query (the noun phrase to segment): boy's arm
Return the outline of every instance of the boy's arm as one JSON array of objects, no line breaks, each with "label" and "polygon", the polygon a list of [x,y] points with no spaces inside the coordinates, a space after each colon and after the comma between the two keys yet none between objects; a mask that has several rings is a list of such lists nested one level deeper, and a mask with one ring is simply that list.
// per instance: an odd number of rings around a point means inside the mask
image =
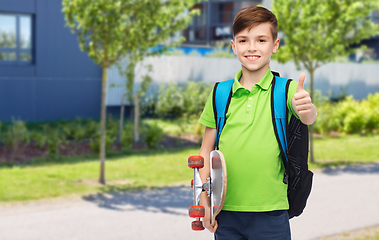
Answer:
[{"label": "boy's arm", "polygon": [[[216,129],[208,127],[206,127],[205,130],[201,147],[199,155],[203,156],[204,160],[204,167],[200,169],[199,168],[200,176],[200,177],[203,183],[206,182],[207,178],[210,177],[210,152],[214,150],[216,138]],[[213,229],[210,223],[210,199],[204,191],[201,195],[200,199],[200,203],[205,209],[205,216],[203,219],[203,226],[213,233],[216,231],[217,227],[217,221],[214,228],[213,226]]]},{"label": "boy's arm", "polygon": [[299,80],[296,93],[292,99],[292,107],[295,112],[299,117],[302,123],[309,125],[313,124],[316,119],[317,114],[317,110],[314,104],[313,104],[309,94],[304,88],[305,75],[306,74],[302,73],[299,78]]}]

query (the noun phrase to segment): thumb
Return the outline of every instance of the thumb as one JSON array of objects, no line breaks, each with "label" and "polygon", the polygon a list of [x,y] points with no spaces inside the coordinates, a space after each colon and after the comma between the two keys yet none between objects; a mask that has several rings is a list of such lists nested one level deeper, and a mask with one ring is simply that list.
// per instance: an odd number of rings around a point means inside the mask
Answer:
[{"label": "thumb", "polygon": [[297,92],[299,92],[305,89],[304,88],[305,74],[303,73],[301,73],[299,77],[298,85],[297,88]]}]

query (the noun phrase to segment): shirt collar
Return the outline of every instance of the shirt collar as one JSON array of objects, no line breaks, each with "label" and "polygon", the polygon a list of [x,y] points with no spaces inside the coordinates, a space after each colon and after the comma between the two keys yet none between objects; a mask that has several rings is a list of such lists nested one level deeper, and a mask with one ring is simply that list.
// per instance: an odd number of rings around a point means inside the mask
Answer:
[{"label": "shirt collar", "polygon": [[[271,71],[271,68],[269,68],[261,80],[256,85],[260,87],[263,90],[268,90],[272,82],[274,76],[273,75]],[[235,75],[234,82],[234,83],[232,87],[233,94],[239,89],[244,88],[240,83],[239,81],[242,75],[242,70],[241,70]]]}]

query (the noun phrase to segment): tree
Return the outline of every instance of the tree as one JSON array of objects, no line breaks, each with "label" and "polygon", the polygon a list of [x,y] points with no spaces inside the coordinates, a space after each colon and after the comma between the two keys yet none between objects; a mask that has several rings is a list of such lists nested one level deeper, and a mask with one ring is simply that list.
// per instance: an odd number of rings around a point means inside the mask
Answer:
[{"label": "tree", "polygon": [[152,65],[142,66],[140,68],[146,67],[148,70],[148,74],[142,76],[142,81],[139,90],[135,92],[134,90],[134,86],[135,72],[136,64],[144,58],[144,57],[156,54],[156,52],[148,53],[141,53],[139,58],[133,58],[131,53],[128,57],[128,62],[125,67],[120,64],[117,64],[118,70],[120,74],[126,77],[126,93],[122,97],[122,101],[121,105],[119,127],[120,125],[119,134],[119,142],[121,142],[122,136],[123,131],[122,130],[124,117],[125,97],[130,103],[134,103],[134,141],[138,143],[140,139],[139,132],[140,110],[140,100],[142,96],[146,93],[152,81],[152,79],[149,74],[152,72]]},{"label": "tree", "polygon": [[[164,42],[169,34],[179,30],[188,23],[195,12],[191,12],[187,15],[183,14],[199,0],[172,0],[168,1],[164,0],[63,0],[63,11],[65,15],[66,24],[77,34],[80,48],[82,51],[86,51],[88,55],[96,64],[100,65],[103,71],[102,78],[101,121],[100,168],[100,183],[105,184],[104,170],[105,160],[106,109],[105,102],[106,96],[107,72],[108,68],[120,59],[130,53],[139,52],[149,52],[151,46],[157,45]],[[168,46],[163,46],[162,50],[168,49]],[[146,42],[152,43],[149,45],[144,43]]]},{"label": "tree", "polygon": [[[272,7],[273,13],[277,16],[278,24],[278,29],[283,35],[284,45],[280,49],[275,57],[279,62],[294,61],[298,69],[303,66],[309,73],[310,77],[310,95],[313,100],[314,72],[323,64],[333,61],[339,56],[345,56],[351,54],[356,50],[351,47],[354,44],[358,44],[363,40],[379,34],[379,27],[369,19],[370,13],[379,8],[379,4],[378,0],[326,0],[322,1],[316,0],[274,0]],[[310,126],[310,160],[314,163],[313,146],[313,126]]]}]

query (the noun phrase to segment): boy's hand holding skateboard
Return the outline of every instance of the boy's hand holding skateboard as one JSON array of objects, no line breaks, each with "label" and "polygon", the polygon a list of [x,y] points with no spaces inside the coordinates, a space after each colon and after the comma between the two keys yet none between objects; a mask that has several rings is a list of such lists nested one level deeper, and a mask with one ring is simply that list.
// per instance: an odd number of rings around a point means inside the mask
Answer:
[{"label": "boy's hand holding skateboard", "polygon": [[297,90],[292,100],[292,106],[297,115],[299,116],[301,121],[305,124],[309,125],[313,123],[315,121],[317,114],[316,108],[315,107],[312,103],[312,99],[311,99],[309,94],[304,88],[305,75],[306,74],[302,73],[299,78],[297,89]]},{"label": "boy's hand holding skateboard", "polygon": [[217,225],[217,221],[216,219],[215,224],[212,228],[211,222],[210,209],[209,205],[207,208],[205,205],[205,216],[203,218],[203,224],[204,228],[208,229],[211,233],[213,233],[217,230],[218,224]]}]

